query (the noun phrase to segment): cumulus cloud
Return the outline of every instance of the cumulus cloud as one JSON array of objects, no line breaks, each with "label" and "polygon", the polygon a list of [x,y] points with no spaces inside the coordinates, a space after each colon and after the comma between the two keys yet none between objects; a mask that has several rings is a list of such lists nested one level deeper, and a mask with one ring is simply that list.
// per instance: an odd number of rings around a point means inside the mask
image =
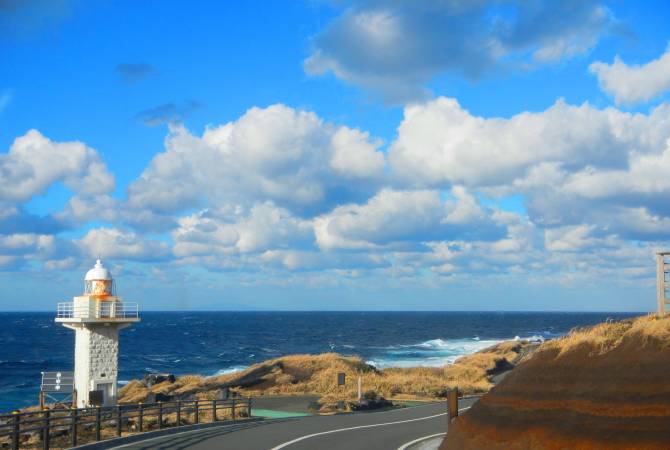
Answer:
[{"label": "cumulus cloud", "polygon": [[[280,105],[251,109],[231,123],[210,126],[199,136],[178,125],[170,125],[164,148],[128,189],[126,200],[112,197],[113,180],[96,151],[79,142],[54,143],[34,130],[17,139],[0,161],[0,266],[9,271],[33,261],[50,270],[70,270],[83,258],[102,256],[107,259],[162,263],[162,271],[194,266],[241,276],[245,283],[314,283],[322,286],[348,282],[367,287],[382,279],[394,283],[500,283],[513,278],[528,283],[582,283],[607,276],[638,280],[651,250],[670,241],[670,183],[665,175],[670,171],[670,105],[662,105],[645,114],[631,114],[614,108],[598,109],[588,104],[570,105],[560,100],[544,111],[521,113],[506,119],[474,116],[452,99],[442,98],[406,107],[396,138],[387,146],[367,132],[322,121],[316,114]],[[74,192],[61,211],[42,217],[29,213],[28,202],[60,181]],[[61,232],[94,220],[104,221],[80,238],[65,238]],[[498,199],[508,196],[520,197],[524,206],[505,210]]]},{"label": "cumulus cloud", "polygon": [[23,136],[16,139],[10,148],[8,153],[0,156],[0,202],[23,202],[38,194],[43,194],[54,182],[61,181],[69,188],[78,193],[86,195],[95,195],[107,193],[114,188],[114,178],[95,150],[79,142],[67,142],[59,143],[51,141],[36,130],[30,130]]},{"label": "cumulus cloud", "polygon": [[669,129],[670,107],[664,104],[646,114],[631,114],[612,108],[598,109],[586,104],[575,106],[559,101],[547,110],[535,113],[522,113],[507,119],[477,117],[462,109],[455,100],[441,98],[423,104],[407,107],[397,138],[391,145],[389,159],[393,173],[410,185],[433,188],[443,188],[459,184],[494,196],[523,194],[527,211],[534,223],[544,227],[557,227],[587,224],[595,225],[599,234],[618,234],[629,239],[668,239],[670,232],[663,228],[670,214],[667,199],[670,194],[670,184],[664,174],[670,173]]},{"label": "cumulus cloud", "polygon": [[81,254],[91,258],[100,257],[107,259],[120,259],[146,261],[156,261],[164,259],[168,257],[170,253],[168,245],[164,242],[153,239],[148,239],[130,231],[126,231],[115,228],[97,228],[89,231],[82,239],[74,241]]},{"label": "cumulus cloud", "polygon": [[391,101],[404,101],[424,98],[429,94],[423,85],[436,75],[446,72],[458,73],[474,80],[497,66],[517,60],[526,66],[529,59],[537,63],[554,61],[584,53],[594,47],[601,35],[609,30],[615,21],[608,9],[599,1],[519,1],[515,0],[466,2],[433,0],[419,2],[358,0],[345,2],[345,10],[314,38],[312,54],[304,61],[305,72],[312,75],[322,75],[330,71],[340,79],[379,92]]},{"label": "cumulus cloud", "polygon": [[485,240],[504,235],[505,229],[494,222],[491,212],[482,207],[471,194],[461,187],[455,187],[452,191],[452,198],[443,201],[438,191],[421,190],[415,191],[395,191],[387,189],[382,190],[363,205],[346,205],[335,208],[331,213],[318,217],[315,221],[315,230],[317,242],[320,248],[327,250],[339,248],[360,249],[369,249],[390,244],[405,242],[419,242],[439,240],[474,239]]},{"label": "cumulus cloud", "polygon": [[253,206],[246,214],[242,207],[223,208],[216,211],[205,210],[179,219],[179,226],[173,231],[174,253],[178,256],[190,256],[216,253],[227,254],[259,252],[275,249],[300,247],[302,245],[309,245],[313,240],[311,222],[294,217],[288,210],[277,207],[270,202],[265,202]]},{"label": "cumulus cloud", "polygon": [[[408,177],[419,183],[430,184],[450,183],[481,187],[507,184],[520,177],[532,167],[555,162],[572,169],[587,167],[625,167],[630,147],[638,145],[638,151],[650,151],[665,140],[661,121],[651,120],[639,115],[630,115],[614,109],[599,110],[586,103],[575,107],[560,100],[547,110],[537,113],[521,113],[509,119],[475,117],[460,106],[455,99],[439,98],[433,101],[406,107],[404,119],[399,128],[398,138],[390,146],[390,162],[400,176]],[[658,120],[665,116],[667,111],[658,111]]]},{"label": "cumulus cloud", "polygon": [[326,208],[336,202],[367,195],[383,172],[383,154],[378,151],[379,141],[371,141],[366,133],[325,123],[314,113],[292,109],[283,105],[275,105],[265,108],[252,108],[236,121],[208,128],[201,137],[195,136],[180,126],[173,127],[165,142],[166,150],[155,157],[147,168],[128,190],[128,207],[145,213],[135,219],[138,225],[155,226],[164,218],[169,221],[173,213],[199,206],[235,204],[247,205],[266,200],[300,214]]},{"label": "cumulus cloud", "polygon": [[591,64],[588,69],[596,75],[601,89],[613,97],[618,104],[635,104],[649,101],[670,90],[670,43],[663,55],[645,64],[637,65],[629,65],[625,63],[617,56],[612,64],[599,61]]}]

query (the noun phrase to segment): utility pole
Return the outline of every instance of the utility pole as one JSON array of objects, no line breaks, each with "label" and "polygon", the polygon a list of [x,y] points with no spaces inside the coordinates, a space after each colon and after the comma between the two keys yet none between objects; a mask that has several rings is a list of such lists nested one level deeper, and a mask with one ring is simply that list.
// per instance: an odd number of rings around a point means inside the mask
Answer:
[{"label": "utility pole", "polygon": [[658,252],[656,255],[657,277],[657,303],[658,315],[662,317],[666,314],[666,306],[670,301],[666,296],[666,292],[670,287],[670,282],[666,278],[666,274],[670,272],[670,263],[666,263],[666,258],[670,256],[670,252]]}]

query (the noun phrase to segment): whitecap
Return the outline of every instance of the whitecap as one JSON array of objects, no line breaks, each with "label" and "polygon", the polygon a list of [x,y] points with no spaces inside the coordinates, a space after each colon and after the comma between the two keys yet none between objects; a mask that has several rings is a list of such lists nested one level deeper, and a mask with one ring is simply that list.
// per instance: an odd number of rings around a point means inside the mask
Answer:
[{"label": "whitecap", "polygon": [[214,372],[214,376],[225,375],[237,372],[240,372],[248,368],[248,366],[236,365],[238,366],[234,366],[219,370],[215,373]]}]

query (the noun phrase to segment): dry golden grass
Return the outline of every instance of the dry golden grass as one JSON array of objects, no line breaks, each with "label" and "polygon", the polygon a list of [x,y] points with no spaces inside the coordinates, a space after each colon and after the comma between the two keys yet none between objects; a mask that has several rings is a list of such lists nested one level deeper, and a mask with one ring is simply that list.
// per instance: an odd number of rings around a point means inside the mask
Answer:
[{"label": "dry golden grass", "polygon": [[[182,398],[192,394],[200,398],[214,398],[220,389],[228,387],[243,395],[319,395],[324,402],[355,399],[357,395],[357,378],[362,377],[363,390],[373,390],[386,398],[427,399],[445,396],[448,389],[458,387],[462,393],[469,394],[486,392],[492,387],[491,376],[498,371],[510,368],[532,345],[525,342],[506,342],[484,350],[476,354],[461,358],[453,364],[438,368],[425,367],[376,369],[356,356],[344,356],[334,353],[315,355],[292,355],[265,361],[240,372],[212,377],[190,376],[179,377],[175,383],[164,382],[148,389],[141,382],[133,381],[120,390],[120,400],[125,403],[144,401],[149,392],[160,393]],[[346,386],[336,386],[337,373],[346,373]]]},{"label": "dry golden grass", "polygon": [[670,369],[670,316],[660,318],[655,315],[641,317],[576,329],[566,336],[543,344],[529,360],[520,365],[494,389],[452,425],[441,449],[559,449],[575,448],[586,449],[670,449],[670,436],[667,432],[670,421],[670,388],[666,379]]},{"label": "dry golden grass", "polygon": [[574,330],[564,337],[547,342],[540,350],[544,351],[559,350],[559,356],[581,348],[588,348],[590,353],[594,355],[606,353],[618,347],[627,339],[635,339],[642,343],[653,341],[662,346],[670,346],[670,316],[658,317],[655,313],[646,316],[610,323],[604,323],[589,327]]}]

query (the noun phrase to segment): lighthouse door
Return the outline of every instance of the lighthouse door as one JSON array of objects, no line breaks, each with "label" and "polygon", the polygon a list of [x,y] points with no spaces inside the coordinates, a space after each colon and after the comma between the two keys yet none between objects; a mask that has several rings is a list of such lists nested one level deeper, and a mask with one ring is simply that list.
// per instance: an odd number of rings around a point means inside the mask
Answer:
[{"label": "lighthouse door", "polygon": [[97,385],[97,389],[103,392],[103,405],[105,406],[109,406],[113,404],[112,401],[112,383],[98,383]]}]

